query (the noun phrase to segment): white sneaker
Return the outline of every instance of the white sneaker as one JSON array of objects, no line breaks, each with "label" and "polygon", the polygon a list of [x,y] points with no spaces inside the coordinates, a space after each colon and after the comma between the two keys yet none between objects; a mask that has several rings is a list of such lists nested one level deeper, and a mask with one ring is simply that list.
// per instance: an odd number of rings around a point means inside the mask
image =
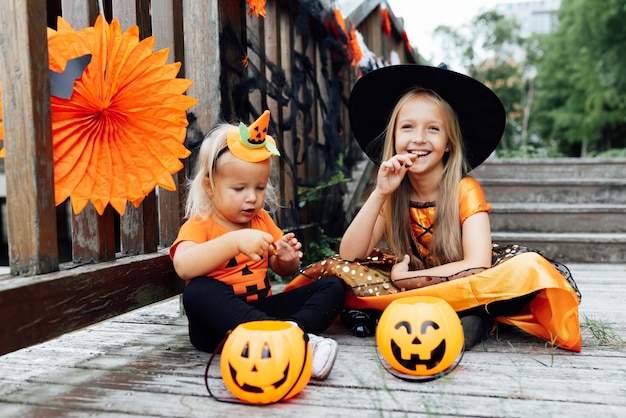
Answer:
[{"label": "white sneaker", "polygon": [[309,333],[307,334],[312,352],[312,370],[311,377],[320,380],[326,379],[330,373],[332,369],[338,353],[338,344],[334,339],[326,338]]}]

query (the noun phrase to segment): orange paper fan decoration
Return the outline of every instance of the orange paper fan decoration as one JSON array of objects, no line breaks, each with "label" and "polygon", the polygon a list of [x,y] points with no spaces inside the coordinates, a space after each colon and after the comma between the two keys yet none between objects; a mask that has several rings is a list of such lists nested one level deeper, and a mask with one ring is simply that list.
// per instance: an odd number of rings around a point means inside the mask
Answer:
[{"label": "orange paper fan decoration", "polygon": [[153,52],[155,37],[148,37],[140,42],[138,26],[133,26],[123,33],[116,18],[109,24],[99,15],[94,26],[75,32],[67,22],[60,18],[57,31],[49,29],[49,48],[50,68],[57,71],[53,66],[84,54],[86,47],[92,58],[82,75],[75,83],[71,100],[51,96],[55,192],[55,202],[58,206],[70,196],[74,213],[79,213],[90,201],[101,215],[109,204],[123,216],[127,201],[137,207],[156,186],[169,190],[176,190],[172,175],[184,167],[181,160],[191,154],[184,145],[187,123],[186,112],[198,101],[183,94],[191,85],[191,80],[176,78],[181,63],[166,64],[169,49]]},{"label": "orange paper fan decoration", "polygon": [[[90,50],[89,46],[71,27],[64,19],[58,18],[58,32],[47,27],[48,47],[49,69],[58,73],[62,73],[65,69],[67,61],[85,55],[90,54]],[[0,139],[4,139],[2,125],[2,95],[0,84]],[[5,151],[3,147],[0,151],[0,158],[5,157]],[[56,52],[53,54],[50,53],[51,50]]]}]

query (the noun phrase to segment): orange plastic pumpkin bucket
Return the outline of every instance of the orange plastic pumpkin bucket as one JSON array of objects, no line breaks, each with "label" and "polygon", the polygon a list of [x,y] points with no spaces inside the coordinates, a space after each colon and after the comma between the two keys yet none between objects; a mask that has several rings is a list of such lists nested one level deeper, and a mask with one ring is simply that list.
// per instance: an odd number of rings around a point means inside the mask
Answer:
[{"label": "orange plastic pumpkin bucket", "polygon": [[390,366],[399,372],[414,376],[437,376],[441,373],[447,373],[459,362],[464,346],[464,335],[459,317],[450,305],[442,299],[428,296],[416,296],[397,299],[388,305],[382,314],[379,320],[376,333],[376,341],[380,353]]},{"label": "orange plastic pumpkin bucket", "polygon": [[244,323],[235,328],[227,338],[221,353],[220,364],[223,381],[232,394],[243,401],[255,404],[268,404],[288,399],[296,395],[308,384],[311,375],[312,359],[310,347],[302,329],[290,322],[266,320]]}]

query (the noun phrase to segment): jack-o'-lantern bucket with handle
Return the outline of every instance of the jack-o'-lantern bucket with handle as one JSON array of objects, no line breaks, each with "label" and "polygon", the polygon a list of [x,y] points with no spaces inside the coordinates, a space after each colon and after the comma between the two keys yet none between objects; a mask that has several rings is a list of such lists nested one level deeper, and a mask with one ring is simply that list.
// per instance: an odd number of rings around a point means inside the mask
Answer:
[{"label": "jack-o'-lantern bucket with handle", "polygon": [[394,300],[383,312],[379,320],[376,333],[376,341],[380,354],[392,368],[408,377],[404,380],[432,380],[448,373],[456,367],[462,358],[464,347],[464,335],[460,319],[452,307],[444,300],[436,297],[424,296],[413,296]]},{"label": "jack-o'-lantern bucket with handle", "polygon": [[224,384],[234,396],[243,401],[254,404],[269,404],[286,400],[298,394],[308,383],[311,377],[312,359],[308,338],[298,326],[289,322],[273,320],[246,322],[238,326],[227,336],[222,349],[220,360],[220,368]]}]

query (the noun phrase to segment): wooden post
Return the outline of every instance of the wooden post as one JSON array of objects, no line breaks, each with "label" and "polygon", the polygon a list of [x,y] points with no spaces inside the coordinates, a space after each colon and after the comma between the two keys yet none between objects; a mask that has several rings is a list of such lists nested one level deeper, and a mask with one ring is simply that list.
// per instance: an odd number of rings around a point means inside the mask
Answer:
[{"label": "wooden post", "polygon": [[9,262],[12,275],[32,275],[46,273],[58,270],[58,252],[56,236],[56,214],[54,202],[54,187],[52,157],[52,143],[46,25],[46,4],[37,0],[5,0],[0,3],[0,14],[5,20],[0,27],[0,79],[3,91],[3,116],[6,154],[5,165],[7,188],[7,209],[9,244]]},{"label": "wooden post", "polygon": [[[180,1],[168,0],[152,0],[152,32],[156,38],[155,49],[160,50],[169,47],[168,63],[175,62],[181,62],[184,58],[182,40],[182,5]],[[184,169],[172,176],[177,188],[177,191],[169,191],[162,188],[158,189],[159,242],[161,246],[168,247],[174,242],[181,224],[183,210],[180,195],[180,188],[185,180]],[[182,70],[178,76],[184,77]]]},{"label": "wooden post", "polygon": [[62,17],[71,24],[75,31],[94,24],[95,20],[99,13],[97,1],[71,0],[61,0]]},{"label": "wooden post", "polygon": [[[98,215],[93,205],[89,204],[80,213],[71,217],[72,243],[72,260],[77,263],[85,263],[107,261],[115,259],[116,249],[114,211],[108,206],[102,216]],[[62,10],[63,18],[76,30],[93,25],[99,13],[97,2],[93,1],[86,2],[82,0],[62,0]]]},{"label": "wooden post", "polygon": [[186,93],[198,100],[198,104],[194,107],[192,111],[197,119],[196,123],[200,132],[208,132],[213,124],[218,118],[220,114],[220,90],[219,21],[218,0],[183,0],[184,41],[185,71],[185,77],[195,81]]},{"label": "wooden post", "polygon": [[247,123],[246,117],[248,117],[249,111],[247,104],[247,91],[241,91],[234,87],[242,84],[246,70],[242,63],[247,53],[246,45],[247,41],[244,2],[228,0],[219,0],[219,23],[220,33],[219,44],[220,60],[222,71],[220,79],[220,86],[222,93],[220,104],[222,117],[229,122],[241,120]]},{"label": "wooden post", "polygon": [[143,254],[157,251],[158,241],[158,219],[157,200],[155,191],[152,191],[142,202],[136,209],[130,202],[127,203],[125,213],[120,220],[121,253],[128,255]]},{"label": "wooden post", "polygon": [[[158,246],[158,217],[156,192],[152,191],[143,201],[138,208],[127,202],[125,213],[120,220],[120,246],[122,254],[142,254],[156,251]],[[136,0],[136,2],[121,0],[113,0],[112,4],[113,16],[119,20],[123,33],[131,26],[136,24],[139,26],[140,38],[148,37],[150,29],[145,26],[152,26],[144,17],[149,15],[149,0]]]},{"label": "wooden post", "polygon": [[[292,226],[299,223],[297,219],[294,219],[295,213],[298,209],[296,205],[297,199],[297,185],[295,181],[297,176],[297,172],[296,162],[297,156],[293,147],[294,141],[294,131],[291,129],[282,132],[283,148],[284,154],[281,158],[284,176],[281,180],[281,195],[285,206],[290,210],[282,212],[288,215],[287,219],[280,219],[280,224],[284,226]],[[278,54],[276,62],[285,71],[286,85],[293,86],[292,79],[292,75],[294,39],[294,35],[292,32],[292,23],[290,12],[290,8],[284,9],[279,7],[279,14],[277,23],[279,30],[278,36],[279,48],[276,52]],[[292,119],[293,100],[289,100],[286,106],[279,110],[282,115],[282,121]],[[290,122],[296,123],[295,119]]]},{"label": "wooden post", "polygon": [[132,25],[138,25],[139,31],[139,38],[144,39],[152,34],[150,15],[150,0],[112,0],[112,17],[118,19],[123,33]]}]

